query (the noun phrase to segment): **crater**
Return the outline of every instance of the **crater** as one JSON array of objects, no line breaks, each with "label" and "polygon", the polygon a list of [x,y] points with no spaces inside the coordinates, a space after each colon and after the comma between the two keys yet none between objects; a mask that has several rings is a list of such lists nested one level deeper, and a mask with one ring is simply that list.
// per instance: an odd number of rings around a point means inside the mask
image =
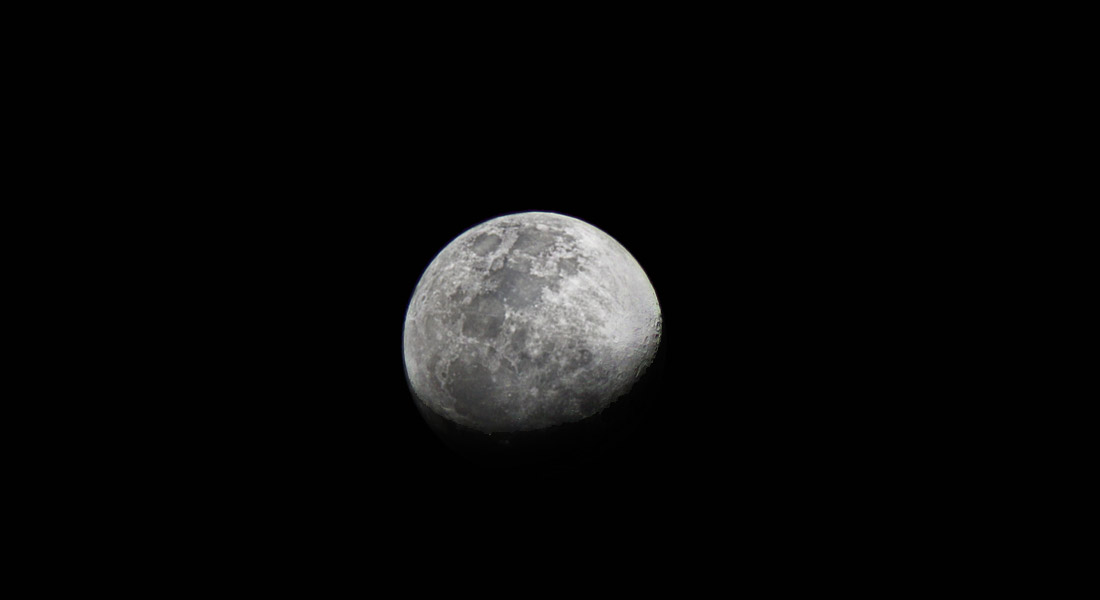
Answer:
[{"label": "crater", "polygon": [[565,236],[548,231],[543,231],[532,228],[526,228],[519,232],[515,241],[511,249],[513,251],[522,251],[530,255],[535,256],[543,255],[549,252],[553,245],[567,236]]},{"label": "crater", "polygon": [[564,276],[571,276],[577,274],[579,270],[579,265],[576,258],[560,258],[557,262],[559,273]]},{"label": "crater", "polygon": [[541,299],[543,288],[547,286],[545,278],[511,268],[506,267],[491,274],[489,280],[496,286],[498,296],[505,302],[514,307],[523,307],[531,305]]},{"label": "crater", "polygon": [[507,414],[497,401],[491,373],[488,368],[465,357],[459,357],[449,365],[447,390],[454,399],[454,410],[461,415],[475,419],[479,422],[495,424],[504,423],[507,418]]},{"label": "crater", "polygon": [[511,346],[515,349],[520,350],[525,347],[528,333],[527,327],[519,327],[511,334]]},{"label": "crater", "polygon": [[471,245],[471,251],[479,256],[486,256],[498,248],[502,241],[500,237],[491,233],[483,233],[474,240]]},{"label": "crater", "polygon": [[494,339],[500,334],[505,318],[505,308],[503,302],[492,294],[478,294],[468,306],[463,307],[461,312],[465,315],[462,330],[463,334],[472,337],[487,339]]},{"label": "crater", "polygon": [[569,370],[579,370],[592,362],[592,352],[586,348],[580,348],[574,349],[569,352],[566,367]]}]

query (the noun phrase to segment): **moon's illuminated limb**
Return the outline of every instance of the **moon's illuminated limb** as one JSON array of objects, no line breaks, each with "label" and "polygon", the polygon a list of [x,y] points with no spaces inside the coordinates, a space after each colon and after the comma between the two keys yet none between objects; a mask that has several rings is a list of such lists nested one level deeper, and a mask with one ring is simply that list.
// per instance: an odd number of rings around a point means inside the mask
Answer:
[{"label": "moon's illuminated limb", "polygon": [[558,214],[534,212],[498,217],[466,231],[444,248],[426,269],[415,290],[406,315],[403,343],[406,370],[414,394],[433,412],[456,423],[485,432],[529,431],[580,420],[598,413],[631,388],[653,359],[660,341],[661,315],[656,295],[643,270],[627,250],[607,234],[582,221]]}]

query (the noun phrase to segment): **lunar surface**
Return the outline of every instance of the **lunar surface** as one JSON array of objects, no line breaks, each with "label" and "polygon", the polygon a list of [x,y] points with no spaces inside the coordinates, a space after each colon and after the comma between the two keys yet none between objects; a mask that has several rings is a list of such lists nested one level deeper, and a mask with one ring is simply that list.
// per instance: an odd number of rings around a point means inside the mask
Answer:
[{"label": "lunar surface", "polygon": [[424,407],[452,422],[484,433],[533,431],[579,421],[597,414],[631,389],[653,360],[659,345],[662,322],[657,296],[641,266],[622,245],[601,230],[577,219],[554,213],[532,212],[502,216],[471,228],[446,246],[427,267],[414,291],[405,319],[403,343],[404,361],[410,387]]}]

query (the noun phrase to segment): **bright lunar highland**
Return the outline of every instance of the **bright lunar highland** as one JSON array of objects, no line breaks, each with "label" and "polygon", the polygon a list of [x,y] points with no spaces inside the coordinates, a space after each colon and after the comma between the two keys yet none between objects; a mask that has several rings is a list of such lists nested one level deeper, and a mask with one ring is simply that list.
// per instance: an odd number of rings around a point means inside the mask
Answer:
[{"label": "bright lunar highland", "polygon": [[404,365],[412,392],[427,409],[450,421],[485,433],[533,431],[582,420],[595,415],[630,390],[656,356],[663,324],[656,294],[643,269],[624,247],[604,232],[578,219],[554,213],[530,212],[498,217],[467,230],[445,247],[427,267],[415,289],[406,314],[403,336]]}]

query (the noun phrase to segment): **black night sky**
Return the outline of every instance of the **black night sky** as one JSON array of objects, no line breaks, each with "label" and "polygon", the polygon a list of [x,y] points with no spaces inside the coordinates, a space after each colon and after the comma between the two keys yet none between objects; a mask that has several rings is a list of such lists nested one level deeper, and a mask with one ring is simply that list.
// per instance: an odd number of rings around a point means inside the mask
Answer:
[{"label": "black night sky", "polygon": [[[844,239],[825,231],[837,217],[837,210],[786,199],[807,189],[776,191],[772,177],[733,160],[720,172],[700,173],[706,157],[663,152],[621,154],[622,150],[593,153],[559,143],[549,155],[513,156],[456,149],[445,159],[408,159],[402,168],[345,189],[341,201],[326,201],[285,215],[303,250],[287,249],[290,278],[281,303],[294,330],[276,344],[290,353],[273,372],[278,425],[284,433],[270,440],[284,474],[337,495],[371,495],[397,511],[429,511],[444,496],[485,517],[497,494],[519,495],[529,505],[555,511],[557,499],[597,496],[609,502],[662,498],[681,511],[726,500],[733,489],[762,506],[792,500],[812,487],[844,485],[845,478],[878,465],[859,445],[884,433],[866,430],[868,402],[865,358],[847,358],[854,348],[845,315],[866,300],[845,292]],[[424,268],[441,248],[465,229],[498,215],[529,210],[560,212],[596,225],[621,242],[646,270],[661,303],[665,324],[654,399],[625,431],[580,460],[528,469],[485,470],[455,455],[427,427],[415,409],[402,372],[401,335],[406,305]]]},{"label": "black night sky", "polygon": [[[731,98],[703,75],[667,68],[672,85],[655,90],[642,78],[588,79],[584,94],[542,94],[533,79],[488,103],[472,77],[439,88],[397,86],[365,108],[366,90],[344,83],[309,101],[285,127],[272,129],[267,118],[234,124],[234,137],[203,158],[213,166],[179,181],[206,270],[183,329],[209,333],[201,371],[211,377],[180,428],[202,432],[196,453],[218,481],[257,498],[284,493],[319,514],[347,515],[368,504],[377,517],[403,523],[460,521],[505,526],[524,512],[548,515],[664,515],[704,524],[727,518],[726,505],[738,504],[740,511],[783,511],[812,496],[819,508],[847,490],[868,486],[912,458],[896,441],[912,434],[919,380],[897,374],[907,363],[890,350],[904,316],[890,308],[915,292],[895,277],[911,260],[896,241],[909,234],[906,206],[918,189],[870,139],[798,109],[793,95],[758,87]],[[664,331],[655,398],[623,434],[581,460],[531,469],[485,470],[460,460],[429,430],[415,408],[403,374],[401,336],[406,305],[422,272],[439,250],[464,230],[499,215],[532,210],[563,213],[599,227],[624,245],[645,269],[662,307]],[[899,200],[888,206],[878,200],[889,191]],[[399,74],[375,75],[391,83]]]},{"label": "black night sky", "polygon": [[[221,440],[243,430],[232,452],[260,480],[289,482],[334,497],[381,496],[396,509],[445,494],[478,498],[487,490],[539,490],[551,479],[560,494],[666,495],[681,508],[722,497],[731,482],[742,481],[756,493],[779,486],[840,486],[847,476],[881,468],[880,456],[861,452],[890,434],[890,428],[864,426],[876,414],[895,424],[900,414],[879,404],[892,357],[876,353],[887,327],[882,308],[896,290],[878,284],[889,264],[866,246],[882,233],[867,233],[863,224],[877,213],[826,189],[848,188],[847,198],[865,197],[833,164],[799,160],[774,143],[774,132],[748,123],[738,136],[712,122],[684,121],[679,133],[645,127],[641,113],[612,127],[594,115],[566,126],[569,118],[513,130],[452,131],[398,112],[414,126],[394,128],[367,150],[351,144],[322,148],[294,163],[256,163],[257,175],[276,178],[264,188],[263,200],[226,212],[226,233],[245,232],[217,271],[228,301],[218,318],[232,324],[232,340],[217,349],[242,381],[210,402],[227,420]],[[621,242],[645,269],[661,304],[664,326],[657,398],[624,435],[581,462],[529,471],[485,472],[461,461],[429,431],[414,407],[403,374],[401,335],[406,305],[427,263],[456,235],[494,216],[532,210],[558,212],[589,222]]]},{"label": "black night sky", "polygon": [[[982,175],[965,188],[950,180],[983,157],[981,120],[1006,139],[1016,134],[1010,117],[989,120],[986,107],[965,97],[991,55],[959,62],[957,82],[939,83],[945,68],[917,65],[940,44],[941,19],[909,40],[891,43],[904,18],[841,14],[858,36],[789,6],[768,24],[754,18],[630,6],[597,21],[587,8],[535,37],[547,14],[519,20],[504,10],[411,6],[408,18],[325,14],[308,23],[300,7],[251,9],[237,21],[202,11],[173,38],[161,33],[183,15],[117,26],[143,31],[150,41],[118,41],[117,57],[95,54],[114,32],[90,27],[91,42],[64,49],[62,63],[85,61],[82,79],[44,67],[38,77],[63,84],[45,115],[14,114],[37,137],[85,170],[16,147],[75,192],[33,187],[29,200],[89,238],[62,249],[82,273],[78,281],[44,269],[42,280],[66,280],[56,308],[94,326],[73,348],[44,329],[42,344],[109,362],[87,378],[61,370],[56,377],[81,382],[65,419],[93,440],[63,451],[81,480],[43,469],[40,477],[71,485],[55,498],[59,524],[74,512],[103,529],[70,554],[105,557],[122,580],[145,570],[109,553],[111,542],[181,570],[159,582],[172,586],[199,571],[241,571],[243,585],[275,584],[310,561],[309,594],[339,572],[359,591],[387,589],[379,575],[391,575],[406,594],[433,582],[449,593],[525,595],[572,575],[604,574],[614,591],[664,578],[669,597],[693,596],[693,581],[734,594],[743,574],[760,572],[768,590],[792,580],[825,590],[801,565],[839,563],[857,578],[896,557],[880,549],[932,529],[1000,448],[968,441],[990,427],[985,407],[965,409],[975,396],[998,402],[978,383],[952,385],[978,359],[984,306],[966,293],[1001,250],[978,243],[964,262],[952,245],[988,228],[999,208],[960,209],[974,196],[994,205]],[[663,315],[662,345],[644,401],[606,441],[582,456],[524,467],[486,468],[458,456],[433,433],[415,407],[403,369],[402,330],[408,301],[429,261],[458,234],[491,218],[528,210],[573,216],[610,234],[636,258],[654,287]],[[951,541],[944,536],[904,582],[922,579]],[[32,532],[51,550],[72,548],[31,517]],[[20,266],[54,244],[48,236],[12,255]],[[136,542],[114,536],[115,514],[134,524]],[[16,463],[29,464],[39,447],[17,444]],[[845,541],[864,550],[857,561],[835,551]],[[480,27],[462,26],[448,11],[476,17]]]}]

